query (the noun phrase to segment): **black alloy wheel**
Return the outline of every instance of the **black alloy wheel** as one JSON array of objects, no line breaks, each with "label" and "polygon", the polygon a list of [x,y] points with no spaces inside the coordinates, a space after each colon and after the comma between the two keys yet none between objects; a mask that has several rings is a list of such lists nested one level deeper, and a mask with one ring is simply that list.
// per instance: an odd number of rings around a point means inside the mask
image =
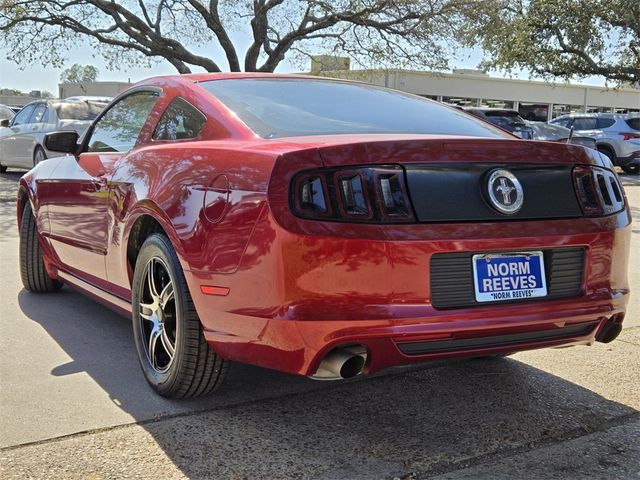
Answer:
[{"label": "black alloy wheel", "polygon": [[132,290],[133,330],[135,342],[141,366],[147,381],[158,394],[170,398],[183,398],[199,396],[209,393],[221,384],[228,368],[228,362],[211,349],[205,341],[201,323],[194,306],[177,256],[169,240],[164,234],[156,233],[148,237],[141,248],[135,266]]}]

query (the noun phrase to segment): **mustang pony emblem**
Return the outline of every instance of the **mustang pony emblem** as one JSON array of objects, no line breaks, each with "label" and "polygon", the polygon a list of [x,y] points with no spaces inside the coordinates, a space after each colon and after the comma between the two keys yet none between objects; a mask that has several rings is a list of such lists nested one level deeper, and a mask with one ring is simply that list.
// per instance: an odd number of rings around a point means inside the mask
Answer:
[{"label": "mustang pony emblem", "polygon": [[[496,169],[490,173],[487,184],[487,190],[488,196],[491,206],[501,213],[511,215],[517,212],[523,205],[524,196],[522,187],[518,179],[509,171],[502,169]],[[515,192],[515,198],[512,197]]]}]

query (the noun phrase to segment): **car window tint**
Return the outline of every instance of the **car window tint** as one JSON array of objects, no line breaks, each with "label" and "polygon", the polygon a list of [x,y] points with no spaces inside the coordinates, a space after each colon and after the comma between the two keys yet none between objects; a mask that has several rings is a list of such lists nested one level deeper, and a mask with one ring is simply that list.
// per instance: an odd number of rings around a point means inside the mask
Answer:
[{"label": "car window tint", "polygon": [[88,152],[125,152],[131,149],[135,144],[148,116],[156,101],[158,96],[156,92],[141,92],[128,95],[111,107],[106,113],[95,125],[89,141]]},{"label": "car window tint", "polygon": [[107,103],[83,101],[78,102],[65,102],[55,103],[53,107],[57,115],[60,120],[71,120],[90,121],[95,119],[107,105]]},{"label": "car window tint", "polygon": [[11,126],[15,126],[28,123],[30,117],[35,107],[34,105],[28,105],[18,112],[14,118]]},{"label": "car window tint", "polygon": [[563,119],[558,119],[554,120],[551,122],[552,124],[561,126],[567,128],[570,122],[570,118],[561,118]]},{"label": "car window tint", "polygon": [[184,99],[179,97],[173,100],[162,116],[154,132],[153,137],[154,140],[172,140],[191,139],[196,138],[202,129],[206,122],[206,117],[198,110]]},{"label": "car window tint", "polygon": [[263,138],[276,138],[292,136],[335,134],[379,133],[440,134],[474,136],[496,138],[512,138],[510,135],[485,122],[458,110],[421,97],[372,85],[328,80],[253,78],[204,81],[199,83],[238,116],[250,129]]},{"label": "car window tint", "polygon": [[612,118],[598,118],[597,121],[597,128],[600,129],[606,128],[610,127],[615,124],[616,120]]},{"label": "car window tint", "polygon": [[596,118],[576,118],[573,123],[574,130],[591,130],[596,128],[597,120]]},{"label": "car window tint", "polygon": [[29,123],[33,124],[40,123],[45,119],[45,115],[47,110],[47,105],[43,103],[38,103],[35,107],[31,116],[30,115]]},{"label": "car window tint", "polygon": [[635,130],[640,130],[640,117],[636,117],[634,118],[630,118],[625,120],[625,121],[629,127]]}]

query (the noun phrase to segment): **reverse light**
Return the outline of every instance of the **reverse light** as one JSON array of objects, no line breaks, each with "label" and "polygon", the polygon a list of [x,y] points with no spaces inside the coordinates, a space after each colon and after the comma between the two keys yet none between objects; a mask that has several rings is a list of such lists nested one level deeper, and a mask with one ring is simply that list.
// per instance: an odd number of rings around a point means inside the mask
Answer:
[{"label": "reverse light", "polygon": [[402,167],[395,165],[386,165],[382,166],[371,166],[325,169],[303,172],[294,177],[290,191],[291,209],[297,216],[310,219],[373,223],[406,223],[413,222],[415,218],[407,192],[405,176]]},{"label": "reverse light", "polygon": [[619,212],[624,209],[625,204],[622,187],[615,173],[606,169],[594,166],[576,166],[573,171],[574,184],[576,192],[580,205],[585,216],[604,216]]}]

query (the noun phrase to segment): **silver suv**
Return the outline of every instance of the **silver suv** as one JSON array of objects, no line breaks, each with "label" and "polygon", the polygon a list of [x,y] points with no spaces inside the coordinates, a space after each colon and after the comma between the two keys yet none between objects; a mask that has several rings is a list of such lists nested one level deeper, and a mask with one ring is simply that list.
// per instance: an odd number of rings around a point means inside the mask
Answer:
[{"label": "silver suv", "polygon": [[640,114],[584,113],[577,113],[558,117],[550,121],[551,124],[558,125],[569,128],[573,127],[576,134],[592,138],[596,141],[597,149],[602,153],[609,157],[613,164],[620,166],[626,173],[635,174],[640,173]]}]

